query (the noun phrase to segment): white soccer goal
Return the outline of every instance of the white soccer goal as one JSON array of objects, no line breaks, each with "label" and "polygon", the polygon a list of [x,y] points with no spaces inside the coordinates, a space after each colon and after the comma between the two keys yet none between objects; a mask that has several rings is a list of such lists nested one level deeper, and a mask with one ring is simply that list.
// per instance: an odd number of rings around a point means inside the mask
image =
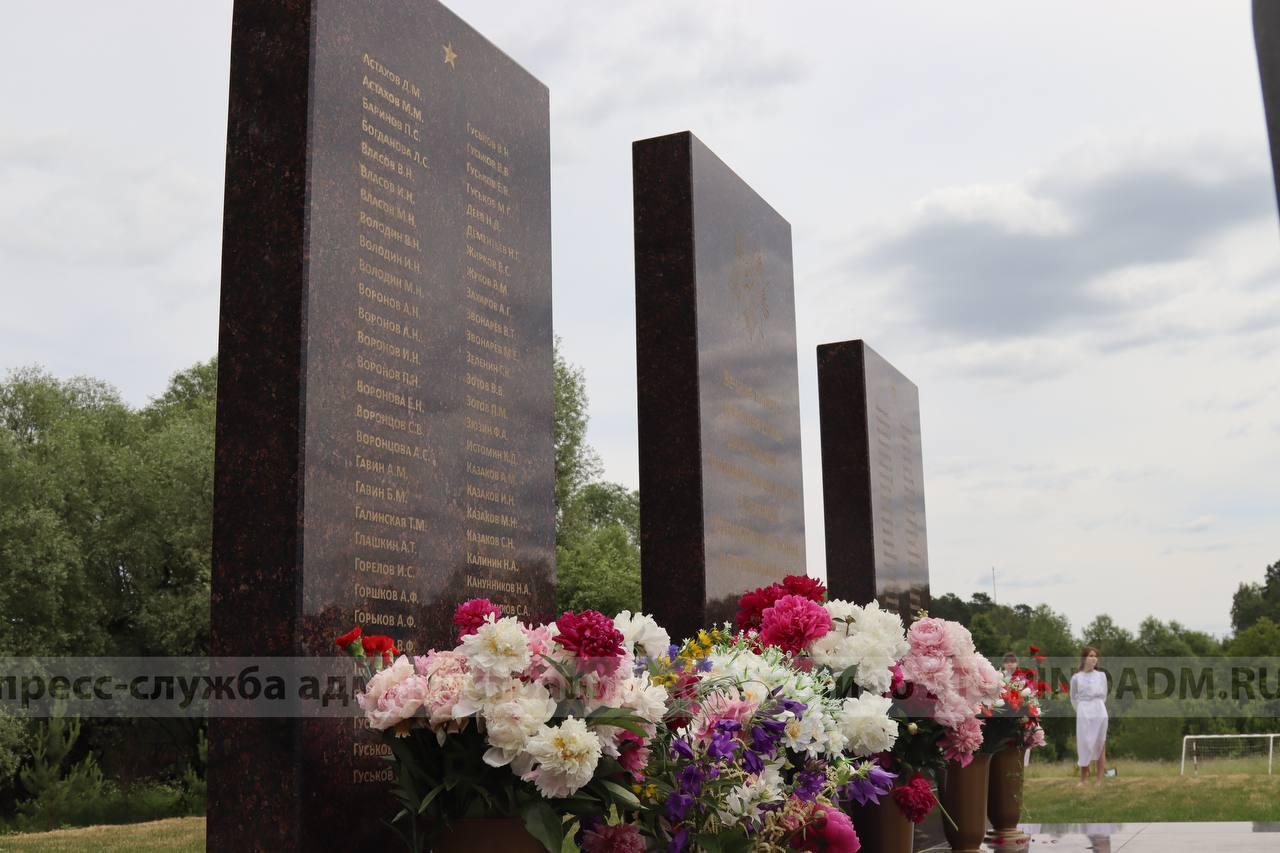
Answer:
[{"label": "white soccer goal", "polygon": [[1192,774],[1197,774],[1203,768],[1209,768],[1221,772],[1260,772],[1264,765],[1269,776],[1273,773],[1275,764],[1276,742],[1280,737],[1280,733],[1265,734],[1235,734],[1189,735],[1183,737],[1180,775],[1186,775],[1189,760]]}]

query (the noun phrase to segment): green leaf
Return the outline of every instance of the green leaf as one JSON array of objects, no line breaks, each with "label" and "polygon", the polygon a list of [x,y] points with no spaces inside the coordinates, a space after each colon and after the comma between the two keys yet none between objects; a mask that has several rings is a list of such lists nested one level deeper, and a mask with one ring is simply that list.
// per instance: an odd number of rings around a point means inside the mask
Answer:
[{"label": "green leaf", "polygon": [[443,785],[437,785],[423,798],[417,809],[417,814],[424,814],[429,806],[440,793],[445,789]]},{"label": "green leaf", "polygon": [[640,802],[635,795],[624,787],[616,783],[605,780],[601,780],[602,784],[609,793],[617,800],[623,804],[634,809],[640,807]]},{"label": "green leaf", "polygon": [[561,853],[564,841],[564,825],[558,813],[548,802],[541,800],[531,803],[524,811],[523,816],[526,829],[540,842],[549,853]]},{"label": "green leaf", "polygon": [[695,836],[694,841],[693,848],[708,853],[723,853],[719,837],[713,833],[701,833]]}]

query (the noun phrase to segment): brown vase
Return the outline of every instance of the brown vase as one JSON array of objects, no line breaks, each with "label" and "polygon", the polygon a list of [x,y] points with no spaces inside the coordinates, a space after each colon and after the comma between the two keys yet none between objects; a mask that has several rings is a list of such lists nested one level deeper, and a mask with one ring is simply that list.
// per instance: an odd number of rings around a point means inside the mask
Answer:
[{"label": "brown vase", "polygon": [[977,753],[965,768],[953,761],[948,763],[940,793],[940,802],[945,811],[942,822],[944,833],[953,851],[957,853],[980,853],[980,847],[985,836],[988,783],[991,755],[987,753]]},{"label": "brown vase", "polygon": [[1020,820],[1023,797],[1024,771],[1024,747],[1009,747],[994,754],[991,759],[989,772],[987,812],[992,828],[988,843],[1000,850],[1008,850],[1026,846],[1028,837],[1016,827]]},{"label": "brown vase", "polygon": [[853,823],[864,853],[913,853],[914,824],[903,814],[891,795],[882,796],[878,805],[869,804],[862,806],[854,804],[847,810]]},{"label": "brown vase", "polygon": [[527,831],[523,822],[518,818],[466,818],[453,821],[433,837],[428,849],[434,853],[546,853],[543,845]]}]

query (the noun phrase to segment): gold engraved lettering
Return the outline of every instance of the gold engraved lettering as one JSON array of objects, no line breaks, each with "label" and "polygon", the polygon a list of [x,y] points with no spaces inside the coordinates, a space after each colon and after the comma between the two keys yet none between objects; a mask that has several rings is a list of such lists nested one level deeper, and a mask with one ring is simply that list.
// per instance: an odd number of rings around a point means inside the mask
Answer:
[{"label": "gold engraved lettering", "polygon": [[467,162],[465,167],[467,176],[483,184],[493,191],[501,195],[506,196],[510,195],[509,187],[503,182],[481,171],[471,163]]},{"label": "gold engraved lettering", "polygon": [[798,560],[803,557],[803,549],[793,542],[751,528],[739,523],[718,516],[712,518],[711,523],[712,532],[721,534],[732,538],[736,541],[744,540],[762,548],[768,548]]},{"label": "gold engraved lettering", "polygon": [[778,462],[778,456],[772,452],[759,447],[751,442],[739,437],[729,437],[726,441],[726,446],[730,449],[747,455],[763,465],[776,466]]},{"label": "gold engraved lettering", "polygon": [[474,240],[493,252],[516,262],[520,260],[519,250],[480,231],[469,223],[466,227],[465,235],[468,240]]},{"label": "gold engraved lettering", "polygon": [[362,331],[357,330],[357,342],[361,345],[388,356],[402,359],[415,366],[419,366],[421,357],[419,352],[366,334]]},{"label": "gold engraved lettering", "polygon": [[[433,457],[428,449],[419,445],[412,445],[396,440],[364,432],[356,429],[356,440],[358,444],[404,456],[407,458],[431,461]],[[361,407],[357,406],[357,417]]]},{"label": "gold engraved lettering", "polygon": [[[468,279],[475,281],[495,291],[500,295],[504,296],[508,296],[508,288],[506,284],[496,280],[476,270],[468,265],[467,272]],[[470,255],[472,251],[468,246],[468,254]]]},{"label": "gold engraved lettering", "polygon": [[465,579],[465,584],[468,589],[503,592],[512,595],[527,596],[531,593],[528,583],[524,581],[497,579],[466,574]]},{"label": "gold engraved lettering", "polygon": [[368,238],[361,233],[358,237],[358,244],[360,248],[378,257],[387,263],[399,266],[413,273],[422,273],[421,263],[417,259],[402,255]]},{"label": "gold engraved lettering", "polygon": [[490,361],[480,356],[476,355],[468,350],[467,353],[467,364],[491,372],[495,373],[508,379],[512,378],[512,372],[509,366]]},{"label": "gold engraved lettering", "polygon": [[775,524],[779,521],[779,513],[777,507],[740,495],[737,499],[737,503],[740,509],[748,515],[761,518]]},{"label": "gold engraved lettering", "polygon": [[466,339],[468,343],[484,348],[495,354],[514,361],[519,360],[519,355],[516,348],[508,344],[503,344],[481,336],[467,328],[466,333]]},{"label": "gold engraved lettering", "polygon": [[723,408],[724,413],[734,420],[746,426],[759,434],[776,442],[780,443],[784,440],[781,431],[755,416],[748,413],[734,403],[726,403]]},{"label": "gold engraved lettering", "polygon": [[366,534],[356,531],[352,533],[354,544],[361,547],[403,554],[417,554],[417,543],[413,541]]},{"label": "gold engraved lettering", "polygon": [[519,464],[519,459],[517,453],[511,450],[490,447],[468,439],[465,446],[466,451],[493,461],[500,461],[512,465]]},{"label": "gold engraved lettering", "polygon": [[420,241],[414,236],[401,231],[371,216],[363,211],[358,211],[359,225],[377,233],[385,239],[402,244],[406,247],[415,251],[421,251]]},{"label": "gold engraved lettering", "polygon": [[485,422],[474,419],[469,416],[464,416],[464,428],[470,431],[478,433],[486,436],[504,441],[508,440],[507,432],[505,427],[496,427]]},{"label": "gold engraved lettering", "polygon": [[491,394],[498,397],[505,397],[505,390],[503,385],[495,381],[482,377],[470,372],[466,372],[463,383],[479,391]]},{"label": "gold engraved lettering", "polygon": [[465,532],[466,540],[474,544],[511,550],[515,547],[514,539],[509,536],[504,536],[480,533],[472,529],[468,528]]},{"label": "gold engraved lettering", "polygon": [[722,382],[724,386],[744,397],[752,400],[771,413],[782,414],[782,406],[780,402],[762,393],[752,386],[735,377],[728,369],[724,369],[722,375]]},{"label": "gold engraved lettering", "polygon": [[801,500],[802,496],[796,489],[760,476],[714,453],[708,453],[708,462],[712,467],[724,474],[738,480],[748,483],[777,498],[785,500]]},{"label": "gold engraved lettering", "polygon": [[465,559],[466,563],[484,568],[512,572],[519,571],[515,560],[511,558],[492,557],[467,550]]},{"label": "gold engraved lettering", "polygon": [[361,186],[360,191],[361,201],[383,214],[405,224],[409,227],[416,227],[416,217],[413,211],[409,210],[398,204],[385,200],[367,188]]},{"label": "gold engraved lettering", "polygon": [[377,575],[385,577],[393,577],[411,579],[415,578],[417,573],[417,567],[402,563],[389,563],[359,558],[355,558],[355,568],[357,572]]},{"label": "gold engraved lettering", "polygon": [[362,163],[358,163],[358,168],[361,179],[366,181],[386,192],[393,194],[398,198],[412,204],[416,204],[416,198],[413,190],[407,188],[379,174]]},{"label": "gold engraved lettering", "polygon": [[511,317],[511,310],[509,306],[484,294],[480,293],[468,285],[466,288],[466,294],[467,298],[505,317]]},{"label": "gold engraved lettering", "polygon": [[515,331],[513,327],[488,317],[479,314],[471,308],[467,308],[467,318],[471,322],[494,334],[513,339],[515,336]]},{"label": "gold engraved lettering", "polygon": [[518,522],[515,517],[504,513],[493,512],[485,508],[467,505],[465,509],[465,517],[469,520],[490,524],[511,529],[519,528]]},{"label": "gold engraved lettering", "polygon": [[465,487],[465,492],[468,497],[479,499],[509,507],[515,507],[515,502],[514,497],[510,494],[497,489],[491,489],[479,487],[468,483]]}]

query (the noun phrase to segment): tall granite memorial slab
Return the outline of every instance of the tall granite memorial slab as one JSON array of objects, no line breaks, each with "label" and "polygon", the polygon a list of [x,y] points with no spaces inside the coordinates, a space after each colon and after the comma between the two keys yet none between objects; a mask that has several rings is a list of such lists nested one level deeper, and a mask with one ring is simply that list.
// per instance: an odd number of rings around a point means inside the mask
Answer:
[{"label": "tall granite memorial slab", "polygon": [[929,605],[929,583],[919,399],[917,387],[862,340],[827,344],[817,347],[827,580],[831,596],[864,604],[877,599],[883,608],[900,613],[908,625],[915,612]]},{"label": "tall granite memorial slab", "polygon": [[745,591],[806,570],[794,303],[790,225],[694,135],[685,132],[633,143],[642,580],[643,604],[674,636],[685,636],[711,622],[732,618],[737,597]]},{"label": "tall granite memorial slab", "polygon": [[[486,595],[510,614],[545,620],[554,609],[554,503],[548,92],[544,86],[435,0],[238,0],[234,8],[221,302],[213,573],[213,650],[217,656],[332,656],[333,638],[355,624],[392,637],[405,653],[451,641],[450,613],[461,599]],[[383,848],[390,773],[381,739],[355,718],[211,720],[209,849],[319,850]]]},{"label": "tall granite memorial slab", "polygon": [[1252,19],[1256,52],[1273,170],[1273,179],[1280,204],[1280,4],[1270,0],[1252,0]]}]

